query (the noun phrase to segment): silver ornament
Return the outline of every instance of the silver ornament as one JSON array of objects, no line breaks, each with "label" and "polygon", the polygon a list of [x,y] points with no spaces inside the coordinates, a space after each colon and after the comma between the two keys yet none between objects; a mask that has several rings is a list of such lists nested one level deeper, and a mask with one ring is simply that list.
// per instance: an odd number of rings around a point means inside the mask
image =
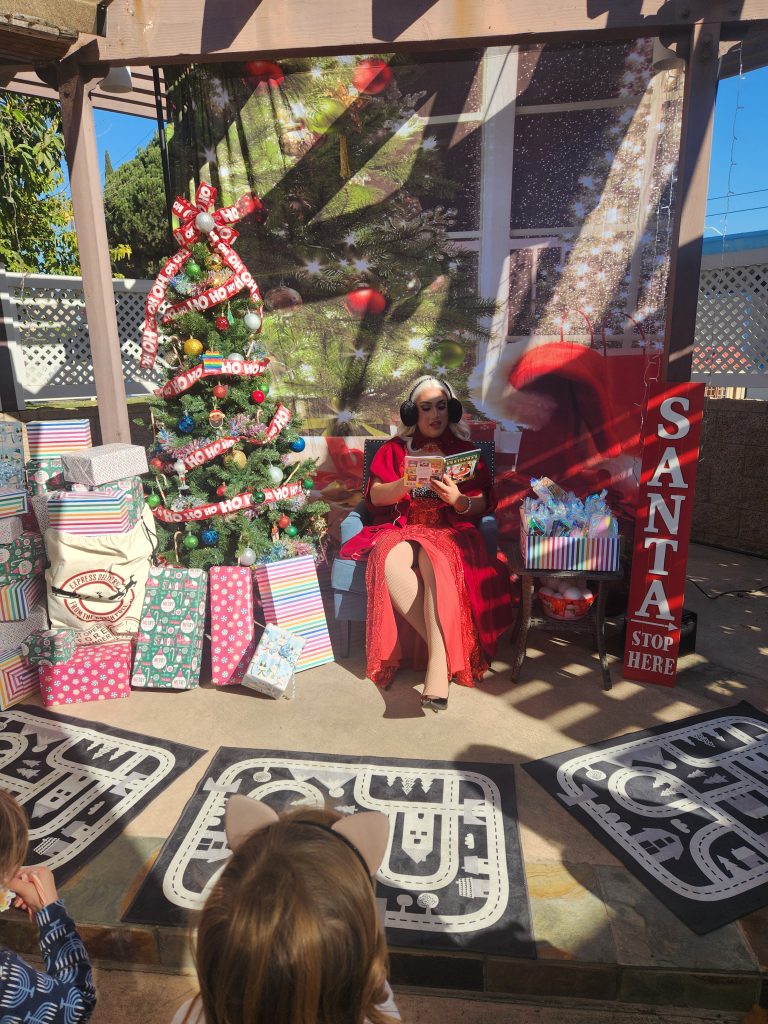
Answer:
[{"label": "silver ornament", "polygon": [[244,324],[249,331],[253,332],[257,332],[261,329],[262,323],[262,318],[258,313],[252,312],[245,313],[243,320]]},{"label": "silver ornament", "polygon": [[244,356],[239,353],[231,353],[227,358],[233,361],[244,361]]},{"label": "silver ornament", "polygon": [[208,212],[200,212],[195,219],[195,225],[202,233],[207,234],[213,230],[215,226],[214,218]]},{"label": "silver ornament", "polygon": [[256,560],[256,552],[250,547],[244,548],[239,557],[239,564],[245,566],[250,566],[254,564]]},{"label": "silver ornament", "polygon": [[284,477],[283,470],[277,466],[272,465],[267,469],[267,474],[272,484],[276,486],[280,484]]}]

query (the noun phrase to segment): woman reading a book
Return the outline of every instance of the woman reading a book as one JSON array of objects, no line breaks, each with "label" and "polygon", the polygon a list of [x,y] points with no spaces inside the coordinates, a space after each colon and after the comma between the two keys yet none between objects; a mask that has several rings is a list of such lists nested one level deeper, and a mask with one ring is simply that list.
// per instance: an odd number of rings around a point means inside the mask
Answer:
[{"label": "woman reading a book", "polygon": [[[476,521],[494,506],[489,469],[473,450],[461,405],[446,382],[429,376],[418,378],[399,412],[403,425],[397,435],[381,447],[372,461],[366,491],[372,522],[342,547],[343,558],[368,557],[367,673],[378,684],[387,688],[398,667],[407,661],[426,669],[422,706],[437,711],[447,707],[450,679],[471,687],[487,670],[499,636],[511,619],[509,582],[504,566],[489,554]],[[446,459],[434,465],[445,471],[422,482],[417,465],[429,457]],[[467,467],[476,461],[474,473],[468,474]]]}]

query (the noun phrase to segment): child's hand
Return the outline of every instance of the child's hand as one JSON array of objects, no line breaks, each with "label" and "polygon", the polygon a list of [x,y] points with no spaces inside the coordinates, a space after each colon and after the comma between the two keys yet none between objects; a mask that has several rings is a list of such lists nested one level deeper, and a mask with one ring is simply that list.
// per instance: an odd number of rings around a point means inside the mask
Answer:
[{"label": "child's hand", "polygon": [[14,906],[27,910],[30,916],[59,898],[52,873],[47,867],[37,866],[33,868],[21,868],[15,877],[8,880],[8,887],[14,891],[17,895]]}]

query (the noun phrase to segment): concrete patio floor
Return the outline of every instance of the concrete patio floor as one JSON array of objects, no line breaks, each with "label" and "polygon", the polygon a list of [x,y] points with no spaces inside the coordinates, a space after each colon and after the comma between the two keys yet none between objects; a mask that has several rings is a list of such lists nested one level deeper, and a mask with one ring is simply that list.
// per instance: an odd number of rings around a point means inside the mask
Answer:
[{"label": "concrete patio floor", "polygon": [[[101,970],[106,996],[93,1021],[143,1020],[144,1024],[166,1021],[191,984],[191,977],[170,978],[155,972],[184,973],[191,969],[186,935],[179,930],[121,925],[119,919],[218,746],[227,746],[519,764],[552,753],[744,701],[768,711],[768,593],[708,600],[689,582],[685,604],[698,613],[697,653],[683,657],[674,690],[621,681],[621,661],[612,659],[613,689],[602,691],[597,657],[577,639],[567,643],[550,634],[530,633],[527,659],[516,685],[509,680],[510,640],[503,640],[493,673],[476,690],[452,687],[448,712],[424,715],[418,704],[418,675],[404,671],[384,694],[364,677],[363,632],[353,634],[352,658],[298,675],[296,701],[269,701],[239,688],[219,691],[207,686],[184,693],[134,692],[130,700],[67,707],[66,715],[200,746],[210,752],[139,814],[118,839],[64,886],[62,894]],[[554,1021],[543,1003],[554,1003],[558,1021],[650,1021],[735,1020],[765,996],[764,981],[768,967],[768,909],[699,938],[684,926],[601,845],[522,770],[516,770],[519,821],[538,959],[534,961],[468,954],[392,952],[392,977],[410,1021]],[[768,561],[694,544],[687,574],[709,592],[760,586],[768,581]],[[34,945],[25,924],[4,922],[0,940],[18,949]],[[533,1001],[536,1016],[522,1016],[522,1004],[489,1002],[488,998]],[[436,991],[452,991],[455,997],[436,1010]],[[129,1003],[137,1012],[114,1017],[115,1008]]]}]

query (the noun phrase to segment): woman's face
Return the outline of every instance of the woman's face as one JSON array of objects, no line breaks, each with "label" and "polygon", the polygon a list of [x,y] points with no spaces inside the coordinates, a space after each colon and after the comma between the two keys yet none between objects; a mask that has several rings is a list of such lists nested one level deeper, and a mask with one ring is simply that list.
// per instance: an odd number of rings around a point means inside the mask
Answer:
[{"label": "woman's face", "polygon": [[429,386],[422,389],[415,400],[418,413],[418,427],[423,437],[436,438],[440,436],[448,426],[448,397],[441,388],[434,386]]}]

